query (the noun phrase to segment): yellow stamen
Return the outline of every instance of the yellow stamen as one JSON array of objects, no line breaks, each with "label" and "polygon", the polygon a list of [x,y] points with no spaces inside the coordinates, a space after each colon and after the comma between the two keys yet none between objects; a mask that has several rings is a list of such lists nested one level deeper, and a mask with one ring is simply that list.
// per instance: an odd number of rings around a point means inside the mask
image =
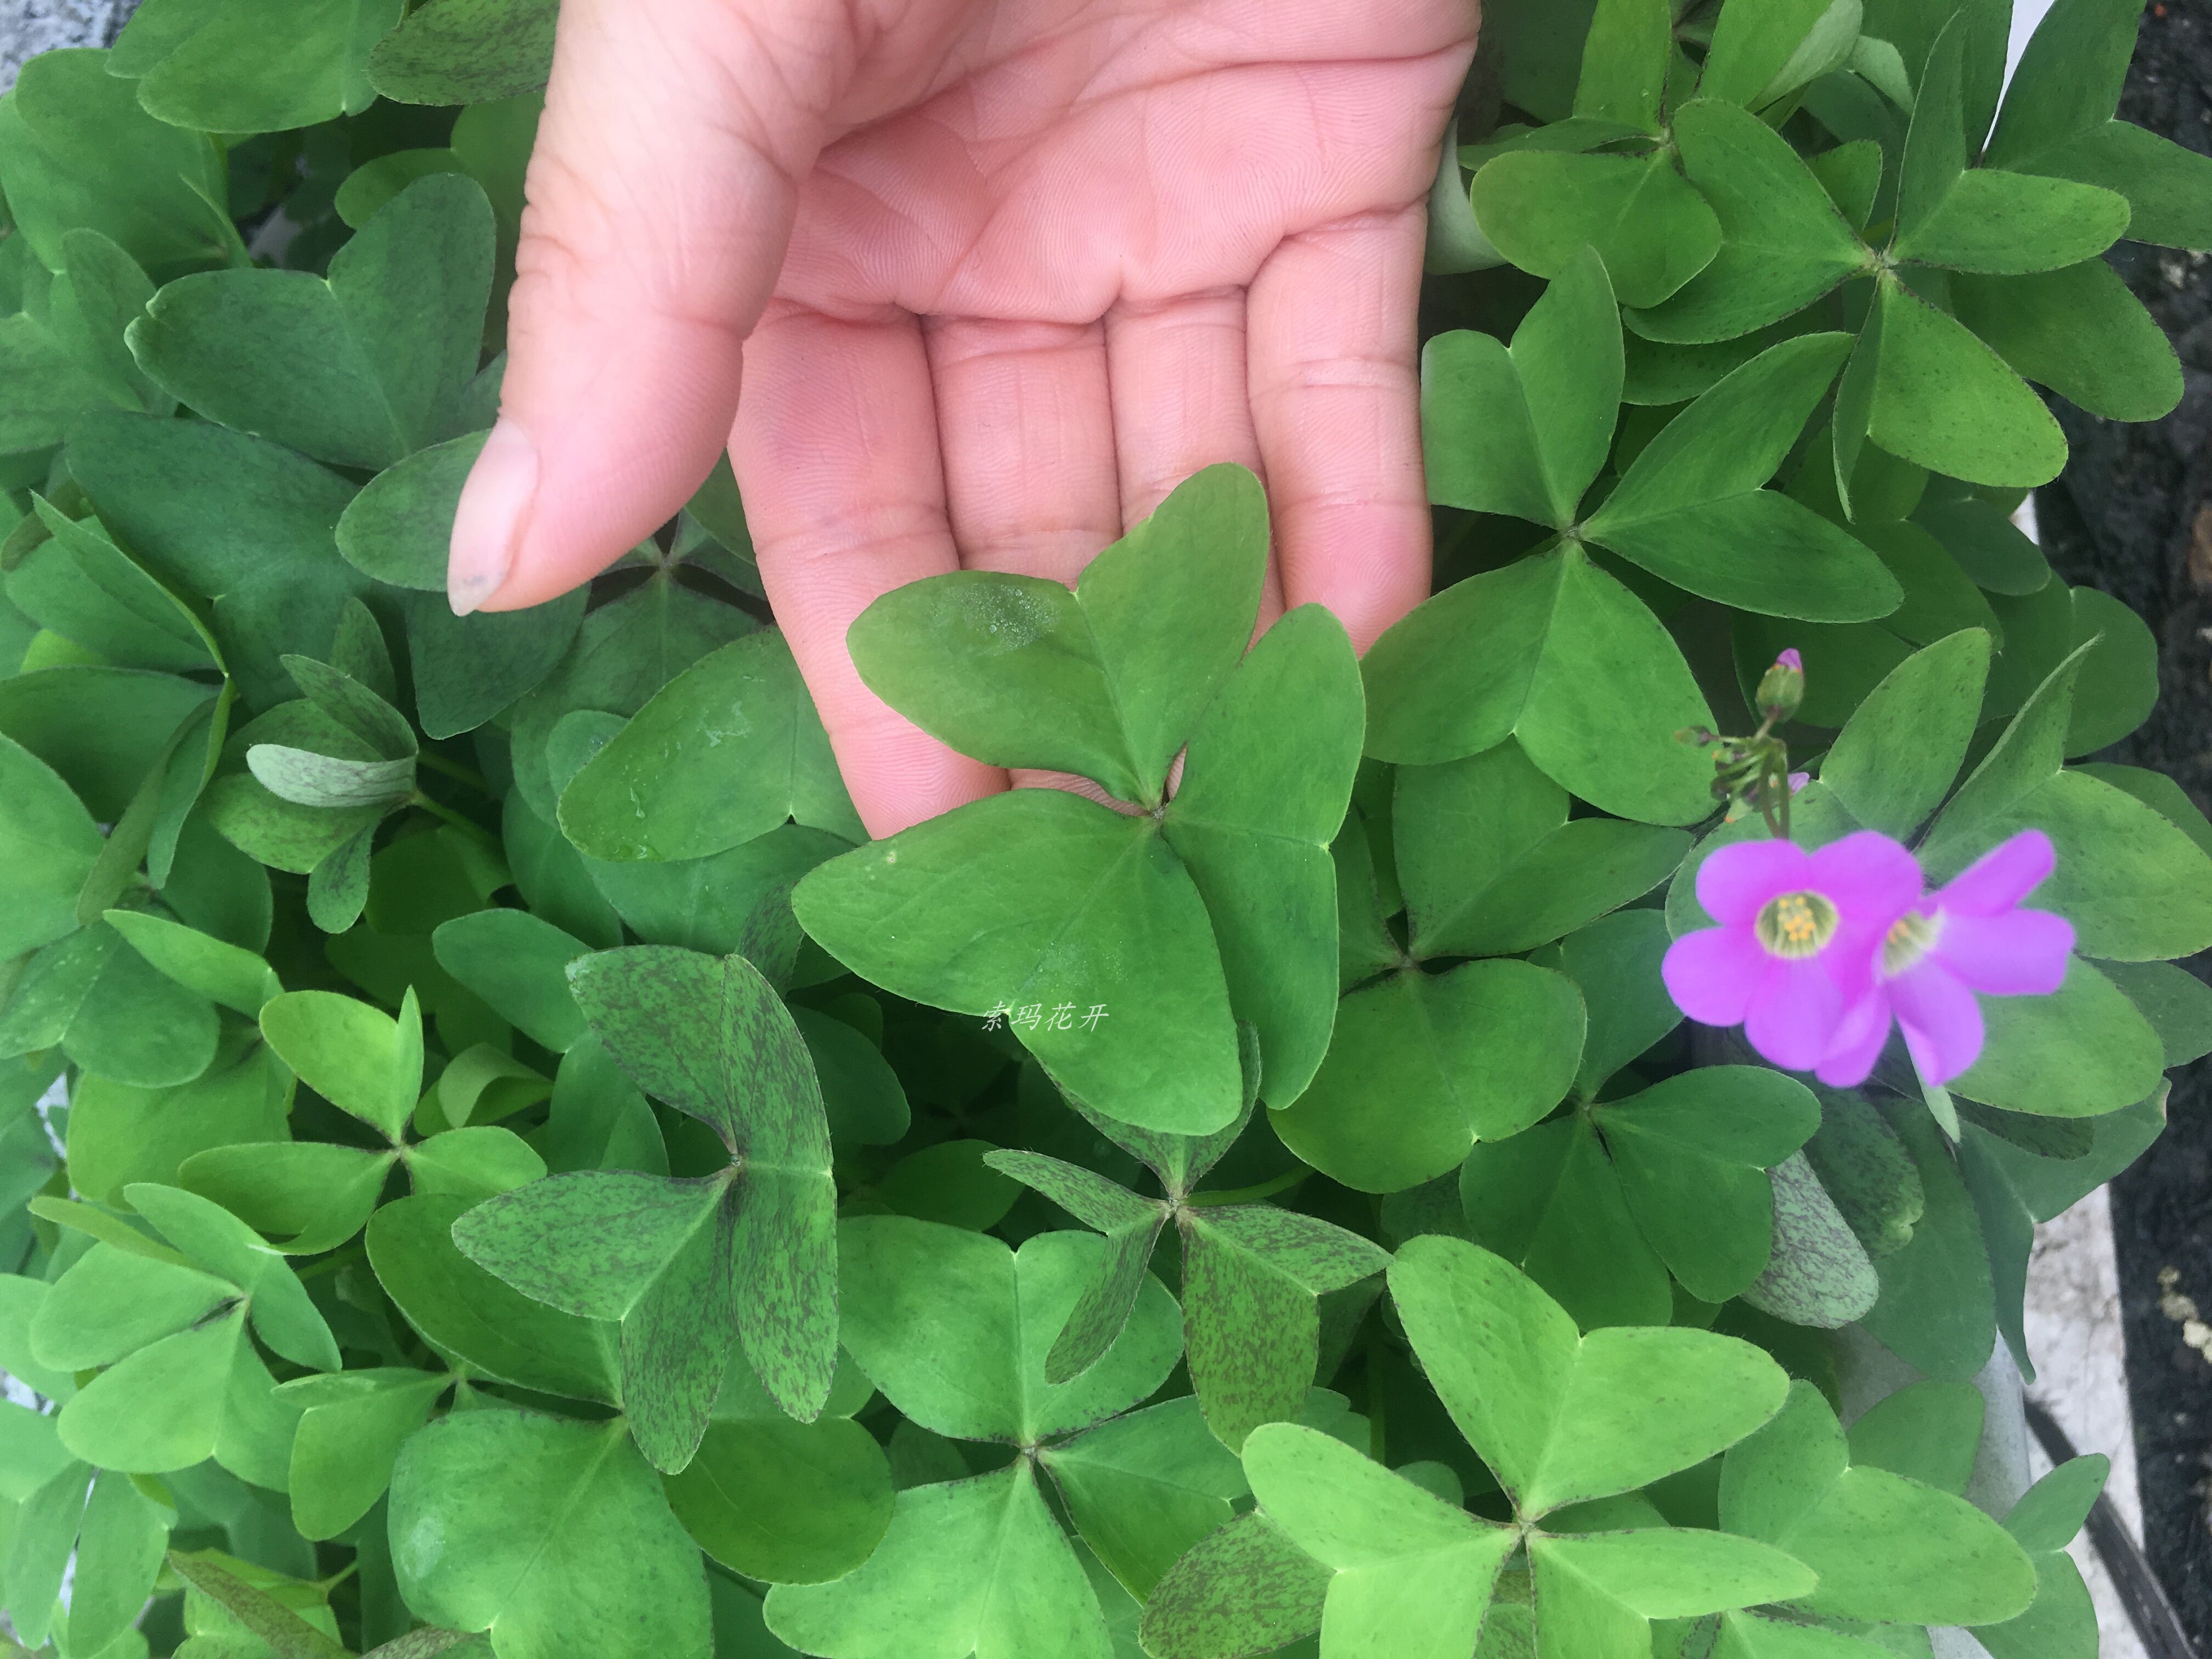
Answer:
[{"label": "yellow stamen", "polygon": [[1820,893],[1800,890],[1778,896],[1761,908],[1755,921],[1755,933],[1760,944],[1770,954],[1787,959],[1803,959],[1818,954],[1832,940],[1839,921],[1838,913],[1833,904]]},{"label": "yellow stamen", "polygon": [[1881,949],[1881,968],[1884,977],[1896,977],[1917,965],[1931,951],[1941,935],[1941,913],[1933,917],[1914,910],[1899,918],[1887,933]]}]

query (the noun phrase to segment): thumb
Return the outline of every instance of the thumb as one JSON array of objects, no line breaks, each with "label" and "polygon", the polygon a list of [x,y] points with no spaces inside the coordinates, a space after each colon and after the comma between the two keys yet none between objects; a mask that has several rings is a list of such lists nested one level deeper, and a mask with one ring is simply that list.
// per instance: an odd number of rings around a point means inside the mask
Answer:
[{"label": "thumb", "polygon": [[823,143],[823,119],[851,58],[844,6],[828,0],[564,0],[544,113],[528,170],[500,416],[465,487],[451,536],[448,587],[454,611],[517,609],[542,602],[587,580],[667,520],[705,477],[727,441],[738,399],[742,343],[773,291],[794,215],[797,188]]}]

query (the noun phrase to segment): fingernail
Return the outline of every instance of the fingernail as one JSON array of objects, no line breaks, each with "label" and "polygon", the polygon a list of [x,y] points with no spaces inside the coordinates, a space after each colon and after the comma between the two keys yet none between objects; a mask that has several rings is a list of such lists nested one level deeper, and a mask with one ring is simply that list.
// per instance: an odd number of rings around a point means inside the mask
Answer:
[{"label": "fingernail", "polygon": [[491,430],[461,495],[449,544],[448,600],[455,616],[468,616],[492,598],[506,582],[513,564],[517,540],[534,495],[538,472],[538,453],[526,434],[514,422],[501,417]]}]

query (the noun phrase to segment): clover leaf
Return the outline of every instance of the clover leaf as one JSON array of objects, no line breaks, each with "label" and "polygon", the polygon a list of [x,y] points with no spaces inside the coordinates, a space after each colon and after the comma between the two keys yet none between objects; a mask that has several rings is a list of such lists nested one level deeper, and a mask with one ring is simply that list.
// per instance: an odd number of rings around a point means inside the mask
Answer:
[{"label": "clover leaf", "polygon": [[[1478,1517],[1313,1430],[1288,1423],[1260,1426],[1244,1442],[1244,1465],[1265,1521],[1329,1574],[1320,1621],[1322,1655],[1370,1651],[1443,1656],[1474,1648],[1504,1565],[1522,1548],[1534,1582],[1534,1650],[1540,1655],[1633,1654],[1650,1650],[1649,1623],[1802,1596],[1815,1588],[1815,1574],[1784,1551],[1747,1536],[1657,1527],[1639,1506],[1613,1510],[1592,1502],[1634,1489],[1749,1436],[1783,1404],[1790,1384],[1771,1359],[1734,1339],[1686,1330],[1601,1330],[1579,1338],[1567,1313],[1503,1260],[1461,1241],[1429,1237],[1409,1241],[1390,1268],[1391,1293],[1425,1372],[1455,1424],[1498,1479],[1512,1510],[1506,1522]],[[1213,1573],[1176,1568],[1175,1589],[1157,1627],[1169,1655],[1247,1650],[1174,1639],[1203,1635],[1212,1623],[1188,1605],[1238,1593]]]},{"label": "clover leaf", "polygon": [[650,1651],[671,1659],[706,1659],[714,1651],[707,1584],[699,1556],[622,1423],[566,1422],[511,1410],[488,1409],[449,1415],[418,1431],[402,1447],[391,1477],[392,1565],[410,1605],[448,1630],[491,1631],[495,1650],[508,1659],[548,1659],[584,1650]]},{"label": "clover leaf", "polygon": [[[856,623],[853,642],[865,678],[938,736],[996,763],[1075,768],[1145,811],[1131,816],[1060,791],[1020,790],[976,802],[813,871],[793,894],[799,920],[830,952],[886,989],[959,1012],[1004,1019],[1065,1090],[1110,1116],[1156,1130],[1206,1134],[1237,1113],[1237,1019],[1259,1030],[1265,1098],[1285,1105],[1304,1090],[1326,1049],[1335,986],[1334,867],[1328,852],[1348,799],[1360,719],[1353,659],[1342,629],[1321,609],[1305,606],[1279,622],[1239,663],[1258,605],[1267,538],[1261,495],[1249,473],[1220,466],[1184,483],[1156,516],[1093,561],[1074,593],[1030,579],[970,571],[889,594]],[[1161,798],[1169,762],[1187,742],[1189,758],[1174,799]],[[960,672],[944,679],[945,651],[957,647]]]},{"label": "clover leaf", "polygon": [[[139,1616],[154,1587],[168,1541],[173,1512],[118,1470],[94,1470],[68,1455],[47,1419],[12,1404],[9,1408],[13,1474],[23,1475],[21,1494],[9,1493],[18,1504],[4,1601],[16,1637],[44,1644],[49,1635],[94,1653],[122,1637]],[[70,1582],[66,1607],[59,1595],[66,1572]]]},{"label": "clover leaf", "polygon": [[[131,349],[143,369],[172,395],[225,426],[283,443],[317,460],[350,467],[386,468],[430,444],[459,435],[469,385],[475,377],[492,267],[494,226],[483,190],[467,176],[446,173],[418,180],[383,209],[331,261],[328,280],[300,271],[238,270],[204,273],[167,284],[129,332]],[[264,371],[272,353],[285,363],[285,373]]]},{"label": "clover leaf", "polygon": [[708,1126],[731,1159],[715,1176],[683,1179],[617,1170],[581,1170],[532,1183],[482,1205],[455,1224],[454,1240],[471,1259],[532,1297],[577,1316],[621,1322],[623,1401],[642,1451],[661,1469],[682,1470],[697,1449],[736,1340],[776,1403],[803,1422],[817,1417],[829,1394],[836,1344],[830,1142],[817,1081],[804,1039],[774,989],[743,957],[716,959],[668,947],[639,946],[582,957],[568,970],[586,1020],[639,1088]]},{"label": "clover leaf", "polygon": [[1506,1139],[1478,1146],[1462,1170],[1461,1192],[1474,1238],[1518,1264],[1588,1326],[1665,1322],[1671,1303],[1670,1275],[1698,1299],[1720,1304],[1747,1291],[1767,1267],[1772,1240],[1774,1196],[1766,1172],[1796,1152],[1819,1126],[1818,1108],[1808,1089],[1787,1078],[1757,1067],[1709,1066],[1577,1112]]},{"label": "clover leaf", "polygon": [[153,296],[154,286],[131,255],[99,230],[80,228],[64,230],[59,241],[59,264],[43,296],[26,295],[26,309],[0,319],[0,450],[35,450],[63,441],[69,422],[82,410],[110,406],[160,415],[173,412],[174,402],[149,381],[132,359],[125,343],[125,330]]},{"label": "clover leaf", "polygon": [[1136,1305],[1160,1231],[1172,1223],[1182,1243],[1185,1343],[1193,1387],[1208,1427],[1233,1452],[1260,1423],[1295,1419],[1305,1405],[1320,1353],[1319,1298],[1382,1273],[1389,1257],[1370,1242],[1319,1218],[1262,1204],[1210,1201],[1192,1191],[1241,1132],[1246,1119],[1206,1139],[1141,1132],[1093,1115],[1093,1125],[1150,1167],[1165,1196],[1147,1200],[1099,1174],[1038,1152],[1000,1150],[985,1154],[984,1163],[1041,1193],[1106,1237],[1105,1259],[1046,1353],[1043,1376],[1050,1384],[1073,1380],[1098,1361],[1123,1331]]},{"label": "clover leaf", "polygon": [[401,0],[360,0],[303,12],[278,0],[152,0],[129,20],[109,55],[108,73],[137,81],[137,100],[149,113],[179,127],[234,133],[272,131],[309,125],[365,109],[376,95],[367,81],[366,63],[371,46],[401,20]]},{"label": "clover leaf", "polygon": [[1862,1462],[1854,1455],[1826,1401],[1808,1383],[1791,1384],[1786,1406],[1760,1431],[1729,1451],[1723,1465],[1719,1503],[1723,1526],[1790,1552],[1820,1575],[1816,1589],[1791,1599],[1809,1614],[1869,1621],[1974,1626],[2002,1623],[2026,1611],[2035,1594],[2035,1572],[2025,1552],[1999,1524],[1958,1496]]},{"label": "clover leaf", "polygon": [[866,838],[836,769],[823,729],[781,630],[763,629],[713,651],[665,685],[581,769],[560,794],[560,822],[570,842],[588,857],[606,860],[680,861],[702,858],[752,841],[792,819],[858,841]]},{"label": "clover leaf", "polygon": [[[890,1659],[893,1654],[1010,1659],[1015,1655],[1103,1656],[1109,1651],[1105,1622],[1076,1553],[1045,1503],[1037,1471],[1051,1474],[1079,1532],[1141,1595],[1167,1563],[1228,1517],[1228,1500],[1243,1491],[1233,1462],[1182,1401],[1124,1416],[1165,1379],[1182,1347],[1174,1304],[1156,1280],[1145,1279],[1128,1322],[1087,1370],[1055,1383],[1046,1356],[1103,1255],[1100,1243],[1081,1233],[1040,1234],[1016,1252],[988,1237],[898,1216],[849,1219],[842,1229],[844,1335],[861,1368],[908,1419],[936,1434],[1014,1446],[1015,1462],[994,1473],[902,1491],[883,1542],[859,1571],[827,1585],[777,1585],[766,1602],[769,1627],[788,1643],[838,1659]],[[917,1601],[919,1588],[949,1576],[966,1589]],[[1215,1472],[1195,1482],[1193,1462]],[[1185,1490],[1164,1502],[1163,1483]]]},{"label": "clover leaf", "polygon": [[64,1445],[95,1467],[149,1474],[184,1468],[210,1457],[257,1485],[283,1489],[295,1412],[274,1395],[275,1382],[247,1335],[248,1328],[280,1357],[310,1369],[336,1372],[342,1361],[331,1332],[284,1260],[235,1217],[208,1200],[175,1188],[138,1182],[124,1195],[169,1242],[165,1246],[117,1222],[56,1282],[33,1316],[30,1343],[40,1363],[70,1371],[105,1368],[68,1401],[57,1421]]}]

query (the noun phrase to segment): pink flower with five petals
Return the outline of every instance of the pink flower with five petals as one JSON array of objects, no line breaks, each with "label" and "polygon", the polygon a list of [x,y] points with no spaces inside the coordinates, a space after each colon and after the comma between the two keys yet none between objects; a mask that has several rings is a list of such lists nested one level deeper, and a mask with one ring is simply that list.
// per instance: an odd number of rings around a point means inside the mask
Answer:
[{"label": "pink flower with five petals", "polygon": [[1686,934],[1669,946],[1662,975],[1674,1002],[1692,1018],[1715,1026],[1744,1025],[1747,1040],[1763,1057],[1788,1070],[1811,1071],[1831,1052],[1844,1020],[1873,991],[1875,959],[1891,926],[1919,901],[1923,884],[1917,861],[1900,843],[1875,831],[1860,831],[1812,852],[1785,840],[1736,842],[1709,854],[1697,872],[1698,900],[1720,925]]},{"label": "pink flower with five petals", "polygon": [[1856,1086],[1869,1076],[1887,1038],[1893,1017],[1902,1029],[1911,1062],[1923,1082],[1941,1086],[1969,1068],[1981,1053],[1986,1028],[1976,995],[2049,994],[2061,988],[2075,939],[2072,925],[2053,913],[2020,908],[2021,902],[2055,867],[2055,851],[2045,832],[2031,829],[2013,836],[1933,895],[1904,908],[1885,928],[1872,963],[1872,981],[1847,1012],[1816,1070],[1821,1081],[1838,1087]]}]

